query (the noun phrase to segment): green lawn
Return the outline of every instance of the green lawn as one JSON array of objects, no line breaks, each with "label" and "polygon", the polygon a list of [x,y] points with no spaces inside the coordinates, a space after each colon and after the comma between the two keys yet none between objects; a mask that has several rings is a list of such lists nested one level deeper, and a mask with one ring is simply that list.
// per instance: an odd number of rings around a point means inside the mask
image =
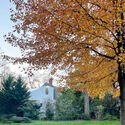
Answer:
[{"label": "green lawn", "polygon": [[[55,122],[51,121],[53,122],[41,121],[35,121],[31,123],[24,123],[26,124],[20,123],[17,124],[17,123],[14,124],[13,122],[11,125],[120,125],[120,122],[116,121],[59,121]],[[4,123],[5,124],[0,123],[0,125],[10,125],[10,124],[6,124]]]}]

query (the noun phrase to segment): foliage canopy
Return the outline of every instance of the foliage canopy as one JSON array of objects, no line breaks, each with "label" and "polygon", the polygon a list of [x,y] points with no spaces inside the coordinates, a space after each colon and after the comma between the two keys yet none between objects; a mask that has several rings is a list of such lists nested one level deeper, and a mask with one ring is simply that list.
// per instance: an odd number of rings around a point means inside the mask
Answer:
[{"label": "foliage canopy", "polygon": [[17,61],[30,63],[32,67],[36,69],[40,69],[41,67],[45,67],[49,65],[49,64],[53,64],[54,68],[67,69],[73,70],[70,75],[73,78],[68,82],[72,84],[70,85],[76,87],[77,82],[77,89],[82,89],[86,88],[91,96],[96,96],[100,94],[103,97],[105,93],[110,91],[114,92],[112,87],[118,80],[118,63],[124,63],[124,58],[123,45],[121,36],[123,28],[125,4],[124,0],[74,0],[67,0],[69,1],[62,0],[58,1],[48,0],[27,0],[29,1],[21,0],[10,0],[15,4],[16,8],[15,10],[12,10],[11,20],[15,23],[13,32],[8,34],[7,41],[14,46],[19,46],[23,53],[21,58],[15,60]]}]

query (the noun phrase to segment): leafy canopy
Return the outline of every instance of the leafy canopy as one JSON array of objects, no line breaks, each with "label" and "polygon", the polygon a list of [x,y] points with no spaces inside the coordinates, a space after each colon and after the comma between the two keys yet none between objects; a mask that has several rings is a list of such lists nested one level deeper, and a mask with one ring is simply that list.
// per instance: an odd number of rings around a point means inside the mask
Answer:
[{"label": "leafy canopy", "polygon": [[[46,67],[51,63],[55,69],[68,69],[73,70],[70,75],[73,78],[68,82],[72,84],[71,85],[83,90],[86,88],[89,92],[90,95],[95,96],[101,94],[102,96],[106,93],[110,91],[114,92],[112,88],[112,84],[116,83],[118,78],[117,74],[118,70],[117,62],[124,61],[123,54],[118,52],[123,51],[118,49],[118,43],[122,41],[117,37],[116,30],[121,30],[121,25],[124,21],[120,16],[120,12],[124,12],[125,8],[125,2],[121,3],[120,0],[63,0],[20,0],[11,0],[15,5],[15,10],[12,10],[11,20],[14,22],[14,31],[8,34],[7,41],[14,46],[19,46],[23,53],[21,58],[15,60],[17,61],[30,63],[32,68],[39,69],[42,67]],[[73,72],[75,68],[75,72]]]}]

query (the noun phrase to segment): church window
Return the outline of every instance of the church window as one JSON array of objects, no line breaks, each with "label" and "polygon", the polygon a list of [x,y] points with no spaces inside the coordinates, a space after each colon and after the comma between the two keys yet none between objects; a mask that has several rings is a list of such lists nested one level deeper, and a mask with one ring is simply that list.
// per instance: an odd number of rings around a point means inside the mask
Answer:
[{"label": "church window", "polygon": [[48,95],[49,91],[48,92],[48,88],[45,88],[45,94]]}]

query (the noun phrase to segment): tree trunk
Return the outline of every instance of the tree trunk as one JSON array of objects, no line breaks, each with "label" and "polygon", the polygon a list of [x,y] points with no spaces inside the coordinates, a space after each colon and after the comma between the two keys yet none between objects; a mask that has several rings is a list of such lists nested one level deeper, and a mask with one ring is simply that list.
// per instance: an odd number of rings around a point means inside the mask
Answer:
[{"label": "tree trunk", "polygon": [[85,91],[84,94],[84,112],[86,115],[90,115],[90,110],[89,101],[89,97],[87,91]]},{"label": "tree trunk", "polygon": [[120,117],[121,125],[125,125],[125,74],[124,70],[121,66],[121,64],[119,64],[118,71],[118,79],[120,87]]}]

